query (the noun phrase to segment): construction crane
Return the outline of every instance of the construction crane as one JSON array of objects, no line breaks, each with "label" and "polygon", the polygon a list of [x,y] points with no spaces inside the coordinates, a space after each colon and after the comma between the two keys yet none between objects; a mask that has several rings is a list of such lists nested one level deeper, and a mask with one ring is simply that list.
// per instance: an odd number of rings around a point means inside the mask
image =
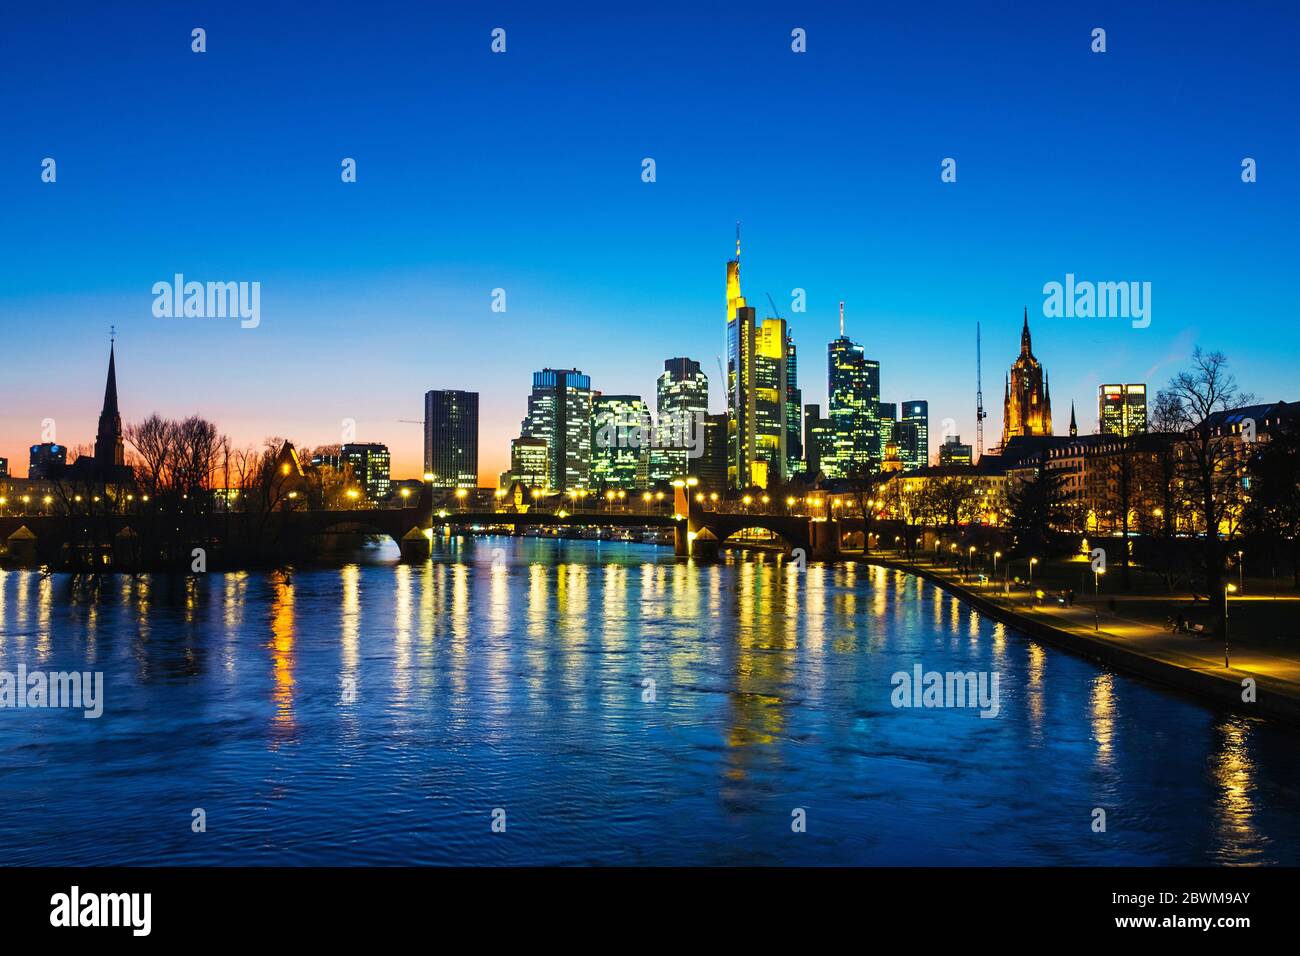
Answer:
[{"label": "construction crane", "polygon": [[977,320],[977,393],[976,398],[977,402],[976,417],[976,442],[977,448],[976,461],[983,457],[983,422],[987,415],[984,409],[982,390],[982,369],[980,324]]},{"label": "construction crane", "polygon": [[784,321],[770,293],[765,293],[771,305],[773,312],[775,318],[780,319]]}]

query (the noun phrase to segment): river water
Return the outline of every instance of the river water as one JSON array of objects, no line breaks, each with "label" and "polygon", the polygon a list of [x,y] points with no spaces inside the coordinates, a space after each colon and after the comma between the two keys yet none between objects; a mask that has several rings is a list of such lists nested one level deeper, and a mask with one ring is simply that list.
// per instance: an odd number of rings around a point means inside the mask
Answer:
[{"label": "river water", "polygon": [[[395,565],[392,553],[343,567],[185,577],[103,576],[97,590],[67,576],[0,570],[0,670],[103,672],[103,716],[87,720],[78,709],[0,707],[0,842],[6,864],[1097,864],[1300,863],[1300,735],[1280,726],[1226,714],[1023,637],[930,585],[899,572],[848,564],[793,567],[764,554],[698,567],[651,545],[488,537],[442,548],[423,566]],[[998,708],[893,707],[894,673],[926,671],[998,674]]]}]

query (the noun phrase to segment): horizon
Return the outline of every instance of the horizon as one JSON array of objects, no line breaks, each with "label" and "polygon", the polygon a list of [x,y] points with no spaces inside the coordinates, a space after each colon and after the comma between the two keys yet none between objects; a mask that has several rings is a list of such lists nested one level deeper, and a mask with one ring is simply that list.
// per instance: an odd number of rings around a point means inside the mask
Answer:
[{"label": "horizon", "polygon": [[[975,446],[975,322],[982,323],[986,450],[998,444],[1003,376],[1017,353],[1022,309],[1028,308],[1035,353],[1051,378],[1055,432],[1064,434],[1073,401],[1082,434],[1094,431],[1098,385],[1143,382],[1153,394],[1188,363],[1194,345],[1225,352],[1242,387],[1265,401],[1290,399],[1298,348],[1288,320],[1290,266],[1299,251],[1287,210],[1299,207],[1296,183],[1281,173],[1300,136],[1288,123],[1288,10],[1241,16],[1203,4],[1183,22],[1106,3],[1089,19],[1019,3],[996,15],[969,10],[841,12],[757,3],[745,20],[672,2],[630,34],[607,10],[580,4],[560,15],[506,3],[492,12],[429,11],[358,25],[341,3],[323,3],[306,22],[287,9],[89,10],[73,31],[52,11],[24,9],[0,47],[21,81],[0,92],[13,140],[0,163],[0,196],[13,224],[4,236],[0,310],[11,360],[0,418],[0,452],[17,476],[49,417],[67,448],[93,443],[113,324],[123,421],[202,414],[241,447],[278,435],[304,448],[339,443],[341,419],[356,419],[356,440],[389,445],[395,478],[421,475],[423,393],[448,387],[480,393],[479,485],[494,485],[523,417],[533,370],[579,367],[600,391],[652,399],[664,359],[690,356],[709,378],[711,411],[726,409],[716,356],[725,356],[725,272],[737,219],[744,225],[743,291],[762,319],[771,293],[799,348],[802,403],[826,406],[825,352],[846,301],[847,334],[881,364],[881,401],[928,400],[934,457],[946,418]],[[151,287],[180,273],[195,281],[260,282],[261,320],[254,329],[233,320],[155,318]],[[1045,284],[1078,281],[1150,283],[1150,328],[1115,319],[1044,316]],[[1099,23],[1109,32],[1104,56],[1089,51],[1088,31]],[[807,29],[808,53],[791,53],[790,27]],[[490,29],[508,29],[507,53],[490,53]],[[190,28],[207,29],[207,52],[191,53]],[[57,159],[57,182],[41,182],[42,158]],[[356,158],[357,182],[340,182],[340,162]],[[1258,182],[1241,181],[1242,158],[1258,161]],[[789,311],[793,289],[806,289],[808,312]],[[941,182],[941,160],[957,159],[957,181]],[[493,289],[507,290],[507,312],[491,312]],[[656,159],[656,182],[641,182],[643,157]]]}]

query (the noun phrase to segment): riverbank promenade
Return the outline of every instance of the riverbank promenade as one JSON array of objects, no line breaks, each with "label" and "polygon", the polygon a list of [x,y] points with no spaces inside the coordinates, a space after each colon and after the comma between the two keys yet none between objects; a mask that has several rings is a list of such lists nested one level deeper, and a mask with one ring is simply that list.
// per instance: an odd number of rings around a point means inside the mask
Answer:
[{"label": "riverbank promenade", "polygon": [[[1231,597],[1227,641],[1207,634],[1176,632],[1165,622],[1193,603],[1191,593],[1074,593],[1072,604],[1060,600],[1061,590],[1048,581],[1004,585],[957,567],[922,559],[909,562],[904,555],[880,551],[865,560],[923,576],[1009,625],[1040,638],[1160,682],[1210,699],[1235,710],[1283,719],[1300,725],[1300,644],[1292,636],[1300,619],[1300,595],[1283,593],[1275,587],[1266,592]],[[1253,690],[1245,684],[1248,678],[1256,682]]]}]

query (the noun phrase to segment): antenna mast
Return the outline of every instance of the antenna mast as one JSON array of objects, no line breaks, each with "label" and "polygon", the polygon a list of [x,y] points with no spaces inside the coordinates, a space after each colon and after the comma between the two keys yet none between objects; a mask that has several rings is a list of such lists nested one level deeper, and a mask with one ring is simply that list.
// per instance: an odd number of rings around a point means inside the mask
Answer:
[{"label": "antenna mast", "polygon": [[982,369],[980,324],[977,320],[977,393],[976,426],[977,460],[983,456],[983,421],[987,416],[984,408],[982,392]]}]

